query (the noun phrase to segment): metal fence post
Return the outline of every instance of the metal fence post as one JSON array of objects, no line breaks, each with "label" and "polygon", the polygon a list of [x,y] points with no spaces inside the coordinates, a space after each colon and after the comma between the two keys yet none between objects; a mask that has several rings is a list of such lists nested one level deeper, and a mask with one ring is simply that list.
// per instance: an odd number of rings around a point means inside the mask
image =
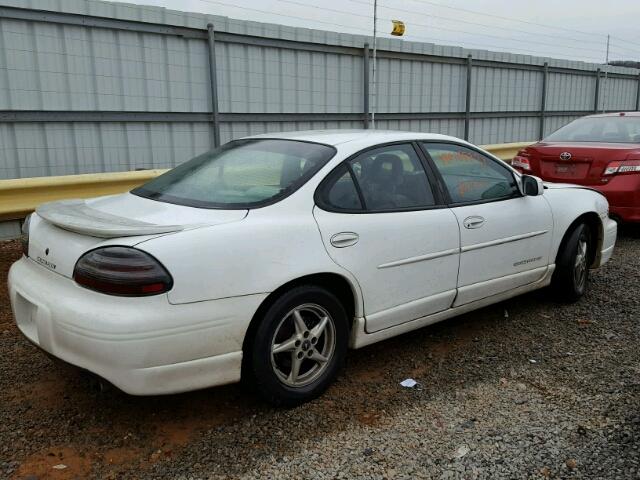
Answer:
[{"label": "metal fence post", "polygon": [[364,112],[363,123],[365,129],[369,129],[369,118],[370,114],[369,107],[369,44],[365,42],[363,52],[363,108]]},{"label": "metal fence post", "polygon": [[464,139],[469,140],[470,127],[471,111],[471,92],[472,70],[472,55],[468,55],[467,60],[467,72],[466,89],[465,108],[464,131]]},{"label": "metal fence post", "polygon": [[599,67],[596,71],[595,96],[594,94],[594,106],[593,110],[595,114],[598,112],[599,101],[600,79],[600,73],[601,71]]},{"label": "metal fence post", "polygon": [[548,62],[545,62],[543,66],[542,96],[541,97],[540,121],[539,126],[539,137],[540,141],[544,136],[545,124],[546,98],[547,93],[548,71]]},{"label": "metal fence post", "polygon": [[640,73],[638,76],[637,87],[636,104],[635,109],[636,111],[640,111]]},{"label": "metal fence post", "polygon": [[214,144],[214,148],[220,146],[220,138],[219,117],[218,104],[217,81],[216,54],[215,50],[214,25],[210,22],[207,26],[208,36],[209,62],[211,89],[211,104]]}]

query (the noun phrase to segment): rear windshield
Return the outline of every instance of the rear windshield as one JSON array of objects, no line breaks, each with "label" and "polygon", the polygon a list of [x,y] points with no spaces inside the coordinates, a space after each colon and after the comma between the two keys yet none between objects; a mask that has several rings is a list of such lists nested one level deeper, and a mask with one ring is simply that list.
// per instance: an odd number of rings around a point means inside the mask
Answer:
[{"label": "rear windshield", "polygon": [[137,188],[131,192],[139,196],[165,202],[204,208],[248,208],[262,206],[277,201],[295,191],[318,171],[335,153],[335,148],[326,145],[300,141],[273,139],[251,139],[230,142],[217,149],[194,158]]},{"label": "rear windshield", "polygon": [[549,142],[596,142],[619,143],[640,143],[640,117],[620,116],[613,117],[595,117],[578,119],[566,125],[544,139]]}]

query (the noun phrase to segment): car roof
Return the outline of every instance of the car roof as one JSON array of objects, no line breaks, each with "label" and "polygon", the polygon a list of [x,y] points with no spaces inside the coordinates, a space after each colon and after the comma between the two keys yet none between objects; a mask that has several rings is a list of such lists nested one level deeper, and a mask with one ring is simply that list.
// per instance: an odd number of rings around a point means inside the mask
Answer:
[{"label": "car roof", "polygon": [[467,143],[462,140],[451,136],[432,133],[412,132],[401,131],[356,129],[351,130],[343,129],[336,129],[332,130],[316,130],[270,133],[252,136],[243,138],[271,138],[314,142],[336,146],[344,143],[356,141],[366,143],[373,145],[381,143],[408,140],[430,140],[453,141],[461,143]]},{"label": "car roof", "polygon": [[633,117],[638,117],[640,116],[640,112],[636,111],[632,111],[628,112],[616,112],[604,113],[589,115],[583,118],[589,118],[610,117],[626,116]]}]

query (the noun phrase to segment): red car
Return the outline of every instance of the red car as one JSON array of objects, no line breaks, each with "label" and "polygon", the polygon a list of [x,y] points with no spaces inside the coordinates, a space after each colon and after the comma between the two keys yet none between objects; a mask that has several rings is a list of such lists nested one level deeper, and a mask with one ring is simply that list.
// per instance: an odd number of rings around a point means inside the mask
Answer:
[{"label": "red car", "polygon": [[631,222],[640,222],[640,112],[624,112],[585,116],[566,125],[539,142],[527,147],[519,152],[511,164],[521,172],[538,176],[546,181],[578,184],[588,186],[602,192],[608,199],[610,206],[610,216],[618,221]]}]

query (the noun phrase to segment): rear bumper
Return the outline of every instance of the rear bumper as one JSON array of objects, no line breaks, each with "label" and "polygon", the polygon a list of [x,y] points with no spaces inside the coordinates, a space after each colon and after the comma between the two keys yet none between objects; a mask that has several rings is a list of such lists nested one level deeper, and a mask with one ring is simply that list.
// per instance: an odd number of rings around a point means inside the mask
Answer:
[{"label": "rear bumper", "polygon": [[600,185],[590,185],[589,187],[597,190],[606,196],[610,206],[610,214],[626,222],[640,222],[640,175],[621,175],[612,177],[608,184]]},{"label": "rear bumper", "polygon": [[243,339],[252,316],[266,295],[253,295],[179,305],[170,305],[166,295],[133,298],[109,296],[84,289],[71,280],[40,266],[24,256],[11,267],[8,280],[10,300],[17,326],[28,339],[53,356],[99,375],[127,393],[138,395],[165,394],[181,392],[238,381],[240,377]]},{"label": "rear bumper", "polygon": [[622,221],[632,223],[640,223],[640,206],[636,207],[622,207],[610,206],[610,215],[621,219]]}]

